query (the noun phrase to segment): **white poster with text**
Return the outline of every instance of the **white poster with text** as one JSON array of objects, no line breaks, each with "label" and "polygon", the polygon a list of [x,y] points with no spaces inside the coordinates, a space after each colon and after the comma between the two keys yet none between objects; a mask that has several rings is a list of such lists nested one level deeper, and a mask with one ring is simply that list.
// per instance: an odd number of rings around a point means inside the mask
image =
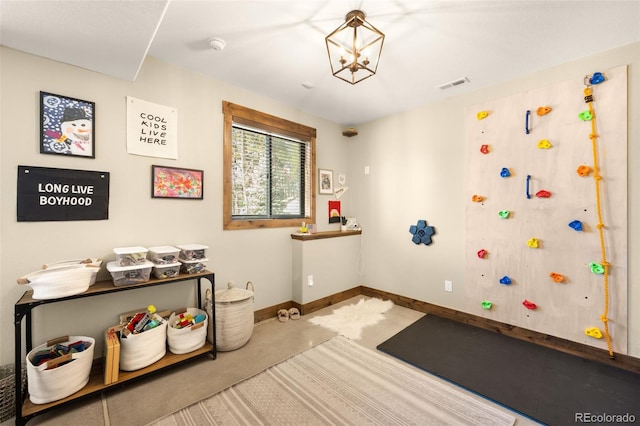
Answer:
[{"label": "white poster with text", "polygon": [[177,128],[177,108],[165,106],[127,96],[127,150],[129,154],[172,159],[178,159]]}]

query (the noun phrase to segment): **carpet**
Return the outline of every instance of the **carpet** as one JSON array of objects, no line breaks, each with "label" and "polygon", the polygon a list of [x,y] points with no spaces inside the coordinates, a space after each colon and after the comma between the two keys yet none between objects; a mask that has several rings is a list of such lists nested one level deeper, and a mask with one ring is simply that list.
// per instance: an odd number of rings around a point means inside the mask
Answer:
[{"label": "carpet", "polygon": [[342,336],[336,336],[330,340],[299,354],[217,394],[158,421],[153,426],[256,425],[496,425],[514,425],[514,416],[457,390],[422,372],[375,351],[370,350]]},{"label": "carpet", "polygon": [[384,313],[393,307],[393,303],[389,300],[384,301],[376,298],[363,298],[356,303],[338,308],[328,315],[312,317],[308,321],[313,324],[327,328],[353,340],[360,339],[362,331],[364,328],[375,324],[384,318]]},{"label": "carpet", "polygon": [[469,325],[432,315],[426,315],[378,346],[379,350],[499,403],[538,421],[552,425],[583,423],[632,423],[640,419],[640,375],[597,362],[592,361]]}]

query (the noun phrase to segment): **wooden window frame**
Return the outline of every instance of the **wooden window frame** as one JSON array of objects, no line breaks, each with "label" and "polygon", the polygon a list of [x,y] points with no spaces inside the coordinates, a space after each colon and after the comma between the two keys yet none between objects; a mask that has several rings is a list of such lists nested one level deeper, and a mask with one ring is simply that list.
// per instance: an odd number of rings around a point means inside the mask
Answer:
[{"label": "wooden window frame", "polygon": [[[224,126],[223,133],[223,230],[289,227],[299,227],[302,221],[309,223],[315,223],[316,213],[316,196],[315,192],[316,176],[316,129],[271,115],[244,107],[227,101],[223,101]],[[305,141],[310,143],[311,147],[310,194],[309,199],[311,203],[311,215],[303,218],[285,219],[270,218],[266,219],[233,219],[232,214],[232,129],[234,123],[241,124]]]}]

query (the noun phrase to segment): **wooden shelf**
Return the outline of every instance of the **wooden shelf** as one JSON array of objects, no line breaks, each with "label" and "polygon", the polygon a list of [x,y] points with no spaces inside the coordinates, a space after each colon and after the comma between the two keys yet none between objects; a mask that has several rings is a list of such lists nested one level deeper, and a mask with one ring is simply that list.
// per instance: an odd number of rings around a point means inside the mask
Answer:
[{"label": "wooden shelf", "polygon": [[[115,286],[112,280],[100,281],[89,287],[85,292],[65,297],[52,299],[34,299],[32,290],[26,291],[14,306],[15,346],[15,359],[16,371],[15,375],[16,397],[16,425],[24,425],[30,419],[38,415],[78,399],[110,389],[152,373],[171,367],[200,356],[211,354],[212,360],[216,358],[217,352],[214,344],[206,342],[202,348],[186,354],[177,355],[168,351],[163,358],[147,367],[131,372],[119,371],[119,380],[108,385],[104,385],[104,372],[102,364],[99,359],[94,359],[89,381],[85,387],[77,392],[63,399],[44,404],[33,404],[28,397],[28,388],[22,386],[21,367],[23,360],[22,348],[24,343],[28,353],[32,348],[32,310],[41,305],[125,291],[193,280],[197,282],[197,306],[202,309],[201,284],[202,279],[209,281],[212,293],[215,294],[215,276],[213,272],[206,271],[192,274],[181,274],[175,277],[163,279],[151,279],[143,283],[123,286]],[[215,326],[215,309],[210,318],[213,329],[213,343],[216,339]],[[22,329],[22,320],[26,320],[25,332],[26,337],[23,342]]]},{"label": "wooden shelf", "polygon": [[204,346],[201,348],[186,354],[177,355],[167,351],[166,355],[156,362],[144,368],[133,371],[120,371],[118,381],[104,386],[104,372],[102,364],[94,361],[89,381],[86,386],[77,392],[63,399],[44,404],[35,404],[30,401],[28,394],[22,407],[22,416],[28,418],[38,414],[82,397],[86,397],[118,386],[129,381],[172,366],[207,354],[211,354],[213,347],[212,343],[206,342]]},{"label": "wooden shelf", "polygon": [[343,237],[362,234],[362,230],[355,230],[341,231],[326,231],[318,232],[313,234],[307,233],[309,234],[295,233],[291,234],[292,239],[305,241],[309,240],[313,240],[331,238]]}]

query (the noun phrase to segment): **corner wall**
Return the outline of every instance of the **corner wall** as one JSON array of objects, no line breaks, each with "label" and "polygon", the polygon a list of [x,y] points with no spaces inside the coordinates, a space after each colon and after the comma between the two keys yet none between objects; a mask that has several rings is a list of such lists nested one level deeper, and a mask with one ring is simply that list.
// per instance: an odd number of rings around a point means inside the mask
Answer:
[{"label": "corner wall", "polygon": [[[640,125],[637,119],[640,108],[640,43],[634,43],[553,68],[537,72],[523,78],[456,97],[359,126],[359,135],[349,140],[349,169],[352,212],[362,227],[364,276],[362,281],[369,287],[465,312],[473,312],[465,300],[465,286],[472,285],[465,275],[465,205],[467,201],[467,172],[465,168],[465,110],[473,105],[583,76],[594,72],[628,64],[628,115],[629,119],[628,140],[628,259],[637,259],[640,254],[640,194],[637,189],[640,185]],[[628,354],[640,358],[640,276],[630,260],[628,275]],[[437,229],[430,246],[412,244],[408,229],[420,219]],[[453,281],[453,293],[444,292],[444,280]],[[365,165],[369,167],[370,173],[364,174]]]}]

